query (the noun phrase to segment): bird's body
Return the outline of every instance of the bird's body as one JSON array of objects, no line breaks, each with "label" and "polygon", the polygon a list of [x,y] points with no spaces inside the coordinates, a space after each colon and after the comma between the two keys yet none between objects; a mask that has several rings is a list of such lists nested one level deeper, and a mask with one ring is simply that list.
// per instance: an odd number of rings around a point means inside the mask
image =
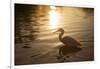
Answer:
[{"label": "bird's body", "polygon": [[80,43],[71,37],[70,36],[66,36],[61,39],[63,40],[60,40],[62,43],[68,46],[74,46],[74,47],[82,45]]},{"label": "bird's body", "polygon": [[77,47],[81,45],[78,41],[69,36],[64,36],[63,38],[64,31],[61,27],[60,29],[57,30],[60,31],[59,38],[60,41],[64,44],[68,46],[70,46]]}]

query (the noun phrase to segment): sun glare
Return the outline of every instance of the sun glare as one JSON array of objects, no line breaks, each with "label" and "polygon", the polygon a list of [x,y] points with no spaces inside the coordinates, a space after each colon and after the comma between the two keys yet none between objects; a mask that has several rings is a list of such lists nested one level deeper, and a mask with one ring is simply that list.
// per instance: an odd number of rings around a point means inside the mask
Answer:
[{"label": "sun glare", "polygon": [[56,6],[54,10],[54,7],[55,6],[50,6],[50,8],[53,8],[53,9],[49,11],[49,22],[50,28],[55,29],[56,29],[59,21],[59,18],[57,10],[55,10],[56,8]]},{"label": "sun glare", "polygon": [[54,6],[50,6],[50,9],[55,10],[57,8]]}]

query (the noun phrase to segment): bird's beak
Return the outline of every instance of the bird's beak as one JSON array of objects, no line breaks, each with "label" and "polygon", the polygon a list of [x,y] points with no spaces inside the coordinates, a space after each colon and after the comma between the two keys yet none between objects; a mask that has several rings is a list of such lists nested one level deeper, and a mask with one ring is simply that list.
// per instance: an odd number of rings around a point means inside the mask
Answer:
[{"label": "bird's beak", "polygon": [[53,33],[57,33],[59,31],[57,30],[55,31],[53,31]]}]

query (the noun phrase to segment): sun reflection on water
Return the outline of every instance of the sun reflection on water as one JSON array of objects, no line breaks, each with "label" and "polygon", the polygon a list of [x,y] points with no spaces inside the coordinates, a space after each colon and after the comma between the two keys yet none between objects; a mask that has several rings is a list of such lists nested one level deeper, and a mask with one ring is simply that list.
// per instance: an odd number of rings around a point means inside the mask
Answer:
[{"label": "sun reflection on water", "polygon": [[50,6],[51,11],[50,9],[49,14],[49,21],[50,29],[56,29],[58,27],[59,21],[59,15],[57,14],[59,14],[55,6]]}]

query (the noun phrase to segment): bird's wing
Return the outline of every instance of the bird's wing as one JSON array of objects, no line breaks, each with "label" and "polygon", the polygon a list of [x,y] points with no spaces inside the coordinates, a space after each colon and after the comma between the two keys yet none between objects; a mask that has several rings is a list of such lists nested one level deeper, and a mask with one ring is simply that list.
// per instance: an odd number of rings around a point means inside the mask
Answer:
[{"label": "bird's wing", "polygon": [[64,38],[63,36],[62,42],[67,45],[72,46],[80,46],[81,45],[78,41],[71,37],[67,36],[65,36]]}]

